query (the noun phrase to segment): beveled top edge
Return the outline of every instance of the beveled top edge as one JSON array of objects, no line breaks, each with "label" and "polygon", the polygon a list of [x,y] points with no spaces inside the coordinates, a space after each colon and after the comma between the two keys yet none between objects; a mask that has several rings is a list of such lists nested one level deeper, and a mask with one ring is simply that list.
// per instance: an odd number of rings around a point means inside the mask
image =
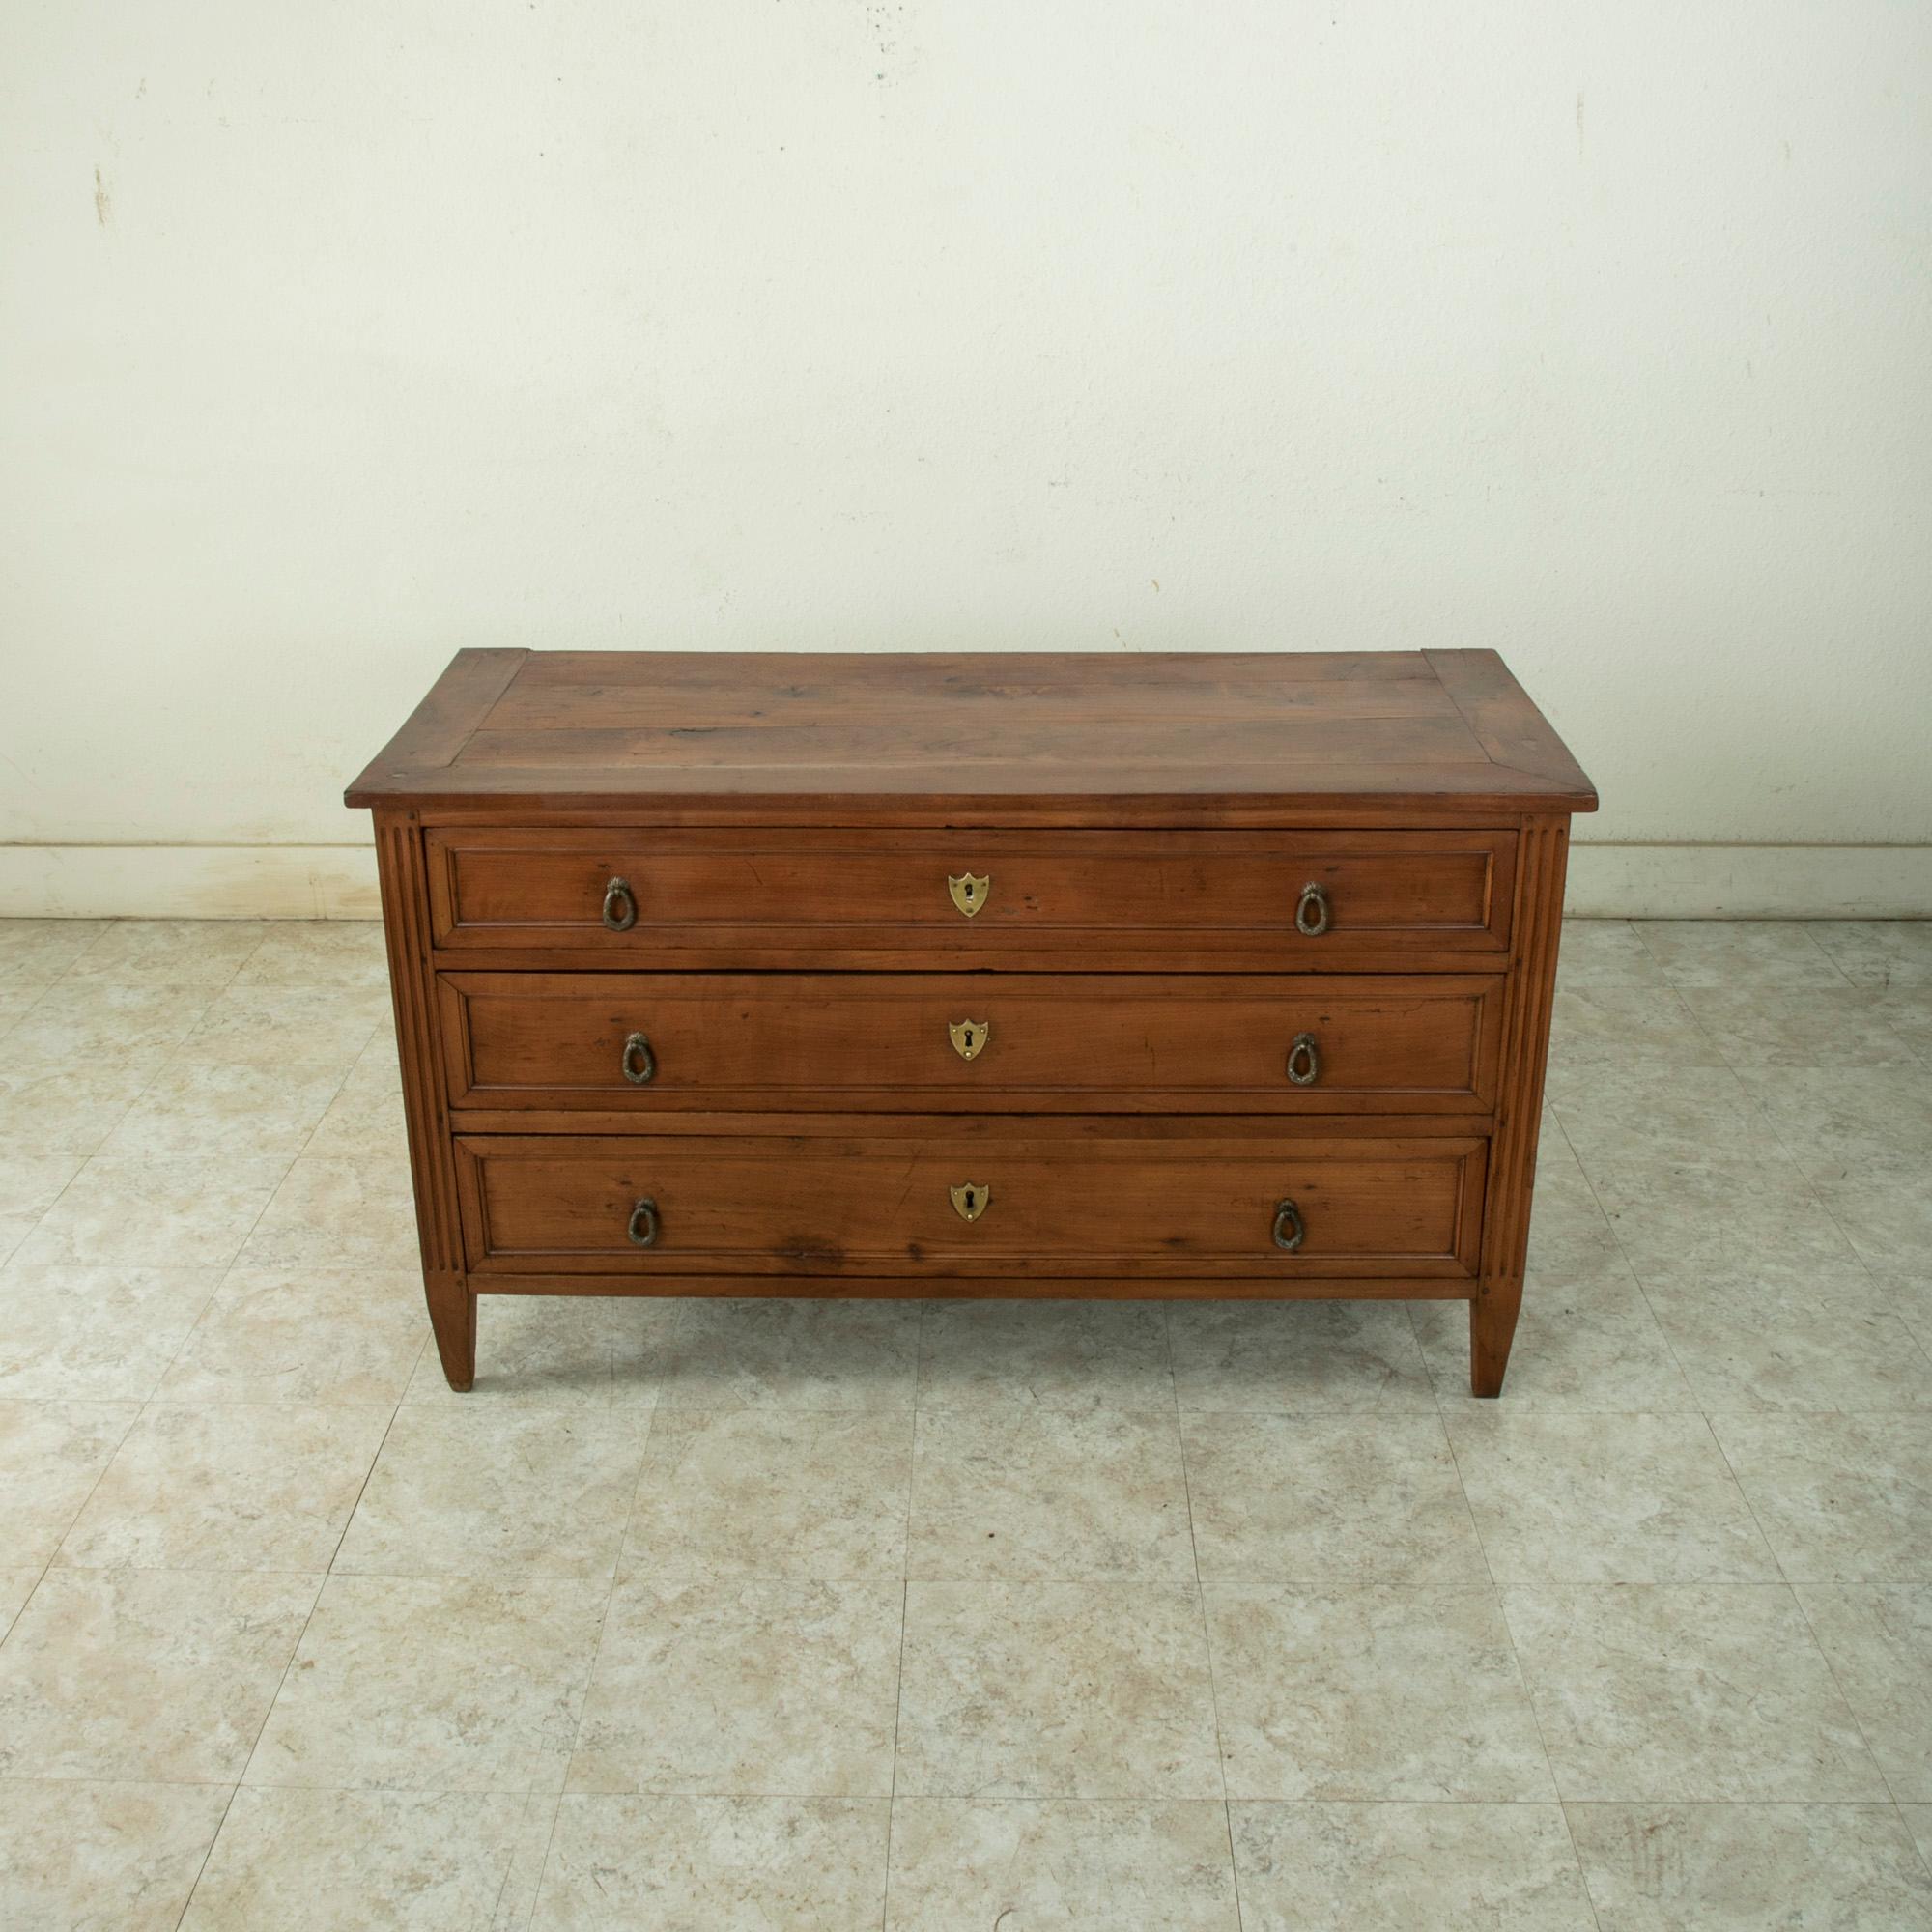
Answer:
[{"label": "beveled top edge", "polygon": [[[783,822],[891,823],[895,812],[957,811],[983,817],[1009,808],[1062,815],[1078,800],[1102,818],[1113,809],[1145,819],[1170,801],[1176,814],[1337,809],[1573,813],[1596,809],[1595,788],[1493,650],[1363,653],[839,653],[546,652],[494,648],[460,650],[386,748],[345,792],[349,807],[465,808],[497,803],[538,812],[662,803],[689,823],[707,807],[741,822],[765,801]],[[721,742],[717,759],[545,762],[542,731],[524,730],[531,748],[520,761],[464,763],[464,753],[514,690],[516,711],[568,704],[577,684],[615,695],[657,682],[691,708],[715,691],[721,713],[747,713],[729,725],[686,726],[656,735],[696,739],[809,729],[828,738],[824,761],[765,763]],[[1158,716],[1123,722],[1119,756],[1056,759],[1052,737],[1058,706],[1078,705],[1084,683],[1121,695],[1155,713],[1177,693],[1210,698],[1217,679],[1244,685],[1236,737],[1266,731],[1269,713],[1244,687],[1277,681],[1297,694],[1293,715],[1283,711],[1281,757],[1162,756]],[[922,708],[901,713],[903,730],[930,729],[949,705],[1004,705],[996,724],[1037,739],[1021,756],[963,759],[935,753],[911,789],[905,765],[867,760],[865,739],[894,732],[894,674],[909,678]],[[805,724],[765,718],[765,703],[799,699],[809,679],[823,687],[809,697],[833,713]],[[1421,711],[1438,755],[1401,757],[1402,714]],[[1306,736],[1311,724],[1324,732],[1320,763],[1285,744],[1292,724]],[[1342,716],[1331,728],[1321,716],[1330,683]],[[1350,728],[1363,740],[1359,758],[1347,755]],[[513,733],[489,732],[477,749],[493,748]],[[573,725],[551,723],[544,730],[567,741]],[[838,712],[841,702],[867,714],[863,724]],[[1454,755],[1440,755],[1443,734],[1456,735]],[[1153,736],[1136,748],[1134,728]]]}]

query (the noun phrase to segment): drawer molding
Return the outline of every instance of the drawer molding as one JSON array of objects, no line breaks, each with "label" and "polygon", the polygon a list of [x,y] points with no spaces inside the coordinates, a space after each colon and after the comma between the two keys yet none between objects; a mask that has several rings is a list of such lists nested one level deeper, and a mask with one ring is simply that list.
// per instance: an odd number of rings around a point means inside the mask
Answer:
[{"label": "drawer molding", "polygon": [[426,1303],[449,1386],[471,1386],[481,1293],[1455,1297],[1468,1304],[1472,1392],[1499,1394],[1520,1303],[1571,814],[1596,809],[1592,785],[1494,652],[957,654],[462,651],[346,795],[373,812]]},{"label": "drawer molding", "polygon": [[[1465,958],[1508,952],[1516,840],[1515,830],[1126,833],[975,830],[947,835],[672,830],[644,834],[624,827],[532,830],[440,826],[428,835],[435,944],[445,954],[510,949],[647,963],[688,952],[781,955],[804,963],[875,954],[937,957],[950,965],[1101,946],[1111,953],[1188,968],[1220,956],[1264,956],[1275,970],[1334,971],[1399,946]],[[968,877],[988,880],[966,918],[956,896]],[[605,918],[612,879],[625,884],[623,923]],[[1311,894],[1319,895],[1322,918],[1307,917]]]},{"label": "drawer molding", "polygon": [[[477,1277],[506,1272],[767,1276],[946,1275],[1211,1277],[1269,1272],[1335,1278],[1450,1277],[1467,1285],[1476,1273],[1488,1143],[1479,1137],[1335,1138],[1253,1123],[1220,1132],[1110,1134],[1102,1122],[953,1128],[874,1120],[810,1135],[460,1136],[455,1143],[468,1268]],[[1275,1238],[1284,1199],[1293,1201],[1303,1238],[1290,1249]],[[650,1202],[651,1241],[644,1247],[630,1233],[639,1203]],[[957,1208],[955,1190],[971,1187],[973,1210]]]},{"label": "drawer molding", "polygon": [[439,975],[447,1102],[453,1110],[526,1110],[563,1117],[595,1110],[651,1122],[677,1111],[1053,1113],[1109,1111],[1485,1114],[1494,1107],[1506,982],[1501,976],[1062,976],[1036,974],[511,974],[461,970]]}]

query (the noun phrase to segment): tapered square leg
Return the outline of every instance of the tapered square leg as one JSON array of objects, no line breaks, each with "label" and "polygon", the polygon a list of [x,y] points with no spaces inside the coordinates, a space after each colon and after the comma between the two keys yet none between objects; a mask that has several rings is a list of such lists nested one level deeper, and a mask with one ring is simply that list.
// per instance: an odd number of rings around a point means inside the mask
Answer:
[{"label": "tapered square leg", "polygon": [[1521,1301],[1522,1284],[1520,1278],[1488,1286],[1470,1303],[1470,1355],[1472,1395],[1491,1399],[1500,1395]]},{"label": "tapered square leg", "polygon": [[1522,1295],[1566,869],[1568,820],[1542,817],[1526,820],[1519,836],[1517,888],[1513,923],[1514,965],[1508,984],[1505,1038],[1496,1127],[1490,1146],[1478,1292],[1470,1307],[1471,1390],[1478,1398],[1494,1398],[1501,1393]]},{"label": "tapered square leg", "polygon": [[465,1278],[452,1144],[441,1077],[422,831],[415,812],[377,811],[376,819],[378,860],[426,1302],[442,1368],[452,1390],[469,1391],[474,1379],[475,1298]]},{"label": "tapered square leg", "polygon": [[430,1318],[443,1372],[450,1389],[461,1392],[471,1389],[474,1376],[476,1329],[476,1297],[461,1275],[425,1274],[425,1289]]}]

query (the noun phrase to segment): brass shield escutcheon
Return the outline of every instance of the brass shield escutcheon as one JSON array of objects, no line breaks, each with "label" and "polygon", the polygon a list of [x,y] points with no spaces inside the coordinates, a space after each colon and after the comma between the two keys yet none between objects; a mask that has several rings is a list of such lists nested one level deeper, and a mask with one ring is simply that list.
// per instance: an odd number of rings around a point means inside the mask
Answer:
[{"label": "brass shield escutcheon", "polygon": [[952,1206],[961,1218],[969,1222],[975,1221],[982,1214],[990,1201],[990,1189],[982,1184],[969,1182],[964,1184],[952,1186],[949,1190]]},{"label": "brass shield escutcheon", "polygon": [[954,876],[949,875],[948,886],[950,896],[959,912],[970,919],[981,910],[989,894],[991,876],[967,874]]},{"label": "brass shield escutcheon", "polygon": [[952,1045],[962,1060],[970,1062],[982,1051],[989,1037],[989,1022],[965,1020],[949,1024],[948,1030]]}]

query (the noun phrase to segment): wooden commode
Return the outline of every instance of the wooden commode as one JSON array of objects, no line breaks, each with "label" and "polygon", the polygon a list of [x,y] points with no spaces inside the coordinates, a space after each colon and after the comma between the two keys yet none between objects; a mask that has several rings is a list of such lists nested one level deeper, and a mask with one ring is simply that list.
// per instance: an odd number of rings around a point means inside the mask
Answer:
[{"label": "wooden commode", "polygon": [[1571,813],[1595,809],[1591,784],[1494,653],[825,655],[463,651],[346,799],[374,812],[427,1300],[449,1384],[471,1385],[478,1293],[830,1295],[1466,1298],[1475,1393],[1499,1392],[1520,1303]]}]

